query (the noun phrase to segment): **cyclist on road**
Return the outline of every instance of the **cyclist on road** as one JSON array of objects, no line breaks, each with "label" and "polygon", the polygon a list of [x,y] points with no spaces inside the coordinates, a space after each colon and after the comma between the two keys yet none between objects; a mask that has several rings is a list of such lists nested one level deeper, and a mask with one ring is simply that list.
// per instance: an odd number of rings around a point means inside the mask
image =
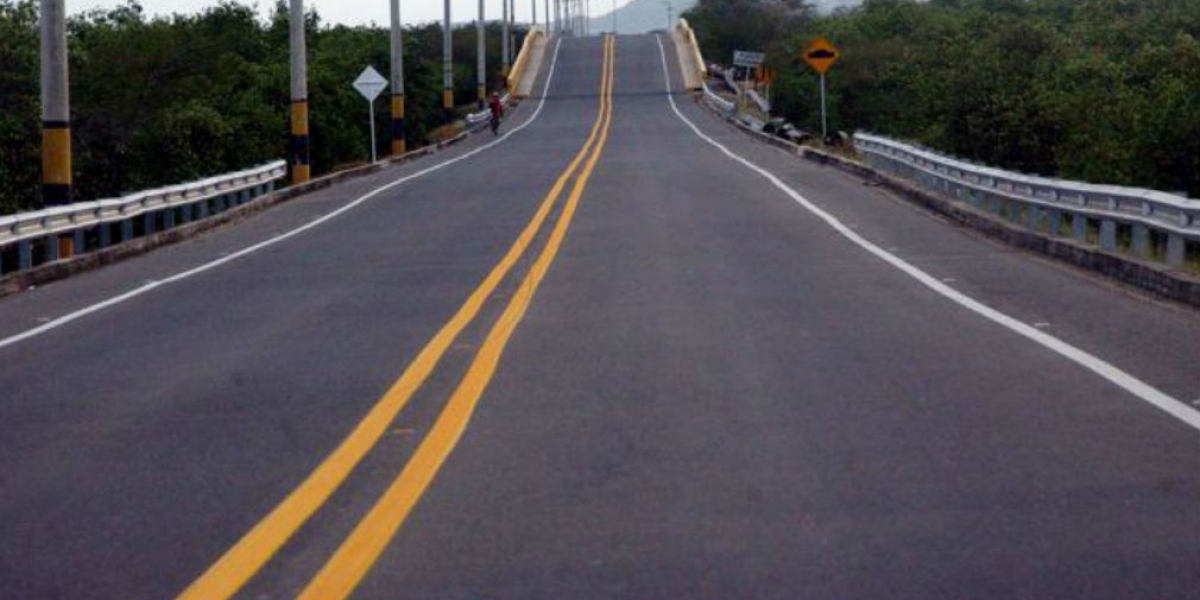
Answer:
[{"label": "cyclist on road", "polygon": [[494,135],[498,135],[498,131],[504,112],[504,107],[499,92],[493,92],[488,105],[491,113],[491,118],[490,125]]}]

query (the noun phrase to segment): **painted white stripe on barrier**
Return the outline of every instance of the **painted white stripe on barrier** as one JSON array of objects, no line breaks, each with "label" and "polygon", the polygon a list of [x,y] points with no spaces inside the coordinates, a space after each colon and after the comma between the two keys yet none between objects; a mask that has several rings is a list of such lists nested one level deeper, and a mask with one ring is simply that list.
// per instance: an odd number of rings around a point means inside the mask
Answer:
[{"label": "painted white stripe on barrier", "polygon": [[822,220],[845,238],[946,298],[979,315],[1045,347],[1087,369],[1130,393],[1162,410],[1195,429],[1200,431],[1200,412],[1107,362],[990,307],[954,289],[914,266],[862,237],[787,185],[773,174],[735,153],[705,134],[680,111],[673,97],[669,70],[661,37],[656,36],[660,50],[670,105],[677,116],[698,136],[733,160],[756,172],[807,210]]},{"label": "painted white stripe on barrier", "polygon": [[540,102],[530,119],[493,141],[461,155],[437,164],[379,187],[336,210],[297,228],[200,266],[143,286],[57,318],[43,325],[0,340],[0,350],[38,336],[152,291],[160,287],[181,281],[231,262],[301,234],[322,225],[355,208],[384,192],[475,156],[504,142],[536,121],[542,112],[555,71],[561,45],[561,38],[556,46]]}]

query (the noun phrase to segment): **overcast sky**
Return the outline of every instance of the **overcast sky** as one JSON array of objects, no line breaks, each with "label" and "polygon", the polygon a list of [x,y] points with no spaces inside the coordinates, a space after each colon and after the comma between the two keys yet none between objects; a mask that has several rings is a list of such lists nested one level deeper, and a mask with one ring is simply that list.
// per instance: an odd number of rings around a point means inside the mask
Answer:
[{"label": "overcast sky", "polygon": [[[388,0],[308,0],[306,4],[313,5],[326,23],[361,24],[375,23],[384,24],[390,22]],[[401,10],[404,22],[410,24],[440,21],[442,17],[443,2],[439,0],[400,0]],[[216,4],[218,0],[139,0],[149,14],[195,13]],[[474,20],[478,10],[478,0],[451,0],[454,21],[459,22]],[[122,4],[124,0],[66,0],[67,10],[73,14],[95,8],[108,8]],[[532,0],[515,0],[518,21],[529,21]],[[613,5],[613,0],[592,0],[593,15],[607,13]],[[502,8],[501,0],[485,0],[489,19],[500,17]],[[272,0],[239,0],[243,3],[257,5],[262,12],[274,4]],[[543,19],[545,0],[536,0],[539,22]],[[615,0],[617,7],[626,4],[631,0]]]}]

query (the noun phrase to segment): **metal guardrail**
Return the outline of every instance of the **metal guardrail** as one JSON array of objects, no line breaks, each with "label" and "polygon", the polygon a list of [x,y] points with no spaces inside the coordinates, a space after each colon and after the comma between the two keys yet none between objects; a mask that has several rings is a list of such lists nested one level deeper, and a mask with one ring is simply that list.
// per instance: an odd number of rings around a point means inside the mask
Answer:
[{"label": "metal guardrail", "polygon": [[[469,126],[473,128],[489,122],[490,120],[491,113],[490,109],[485,109],[475,113],[468,114],[466,121]],[[505,94],[501,99],[502,104],[507,108],[507,107],[511,106],[511,94]]]},{"label": "metal guardrail", "polygon": [[736,111],[736,104],[721,97],[712,91],[705,82],[703,89],[703,100],[711,106],[721,112],[731,114]]},{"label": "metal guardrail", "polygon": [[1186,261],[1189,242],[1200,242],[1200,201],[1168,193],[1136,188],[1082,183],[1016,173],[974,164],[883,137],[859,132],[854,138],[856,148],[874,168],[968,202],[978,208],[1018,221],[1028,228],[1056,235],[1064,235],[1064,227],[1069,227],[1071,236],[1081,243],[1096,243],[1103,251],[1116,252],[1126,236],[1133,252],[1145,259],[1163,258],[1171,267],[1180,267]]},{"label": "metal guardrail", "polygon": [[[31,212],[0,217],[0,253],[16,246],[18,271],[30,269],[36,265],[103,248],[132,239],[138,234],[147,235],[188,223],[245,203],[258,196],[274,190],[276,181],[286,176],[287,166],[285,161],[277,161],[256,168],[209,178],[193,183],[173,186],[133,194],[120,198],[78,203]],[[3,263],[0,259],[0,275],[4,274]],[[62,240],[70,240],[65,247]],[[35,256],[35,248],[41,251]]]}]

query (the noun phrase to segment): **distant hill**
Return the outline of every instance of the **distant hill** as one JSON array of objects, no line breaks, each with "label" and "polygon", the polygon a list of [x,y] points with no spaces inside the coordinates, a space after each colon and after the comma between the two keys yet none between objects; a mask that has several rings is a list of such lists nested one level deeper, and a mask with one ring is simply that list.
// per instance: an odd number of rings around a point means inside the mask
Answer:
[{"label": "distant hill", "polygon": [[[617,33],[622,34],[641,34],[660,29],[666,29],[668,24],[668,0],[634,0],[616,11],[617,21]],[[813,4],[822,12],[828,12],[840,7],[858,5],[862,0],[814,0]],[[591,19],[591,33],[612,32],[612,11]],[[696,5],[698,0],[674,0],[670,2],[672,18],[678,18],[680,14]],[[592,4],[598,9],[607,3],[603,0]]]}]

